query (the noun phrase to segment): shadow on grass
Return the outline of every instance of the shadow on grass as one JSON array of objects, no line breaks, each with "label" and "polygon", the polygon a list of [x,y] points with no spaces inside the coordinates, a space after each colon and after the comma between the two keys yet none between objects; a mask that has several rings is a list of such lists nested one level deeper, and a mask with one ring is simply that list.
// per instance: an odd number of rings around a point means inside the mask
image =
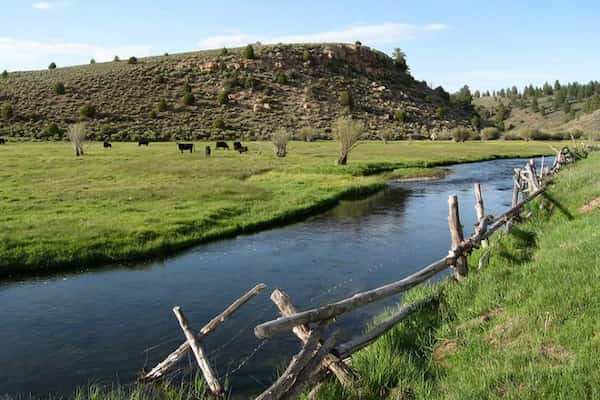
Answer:
[{"label": "shadow on grass", "polygon": [[570,221],[574,219],[574,217],[568,210],[568,209],[561,205],[553,196],[546,192],[545,191],[542,195],[543,198],[548,201],[555,207]]}]

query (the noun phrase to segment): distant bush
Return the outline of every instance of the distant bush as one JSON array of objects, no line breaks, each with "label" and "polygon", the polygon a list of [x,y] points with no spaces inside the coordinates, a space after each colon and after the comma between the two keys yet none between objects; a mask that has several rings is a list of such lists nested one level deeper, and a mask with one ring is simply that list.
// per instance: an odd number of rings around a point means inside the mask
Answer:
[{"label": "distant bush", "polygon": [[289,133],[283,129],[276,130],[271,136],[271,140],[273,144],[274,148],[275,155],[278,157],[285,157],[287,154],[287,145],[289,141],[290,137]]},{"label": "distant bush", "polygon": [[436,116],[441,119],[442,118],[446,115],[447,111],[445,107],[437,107],[436,110]]},{"label": "distant bush", "polygon": [[497,128],[493,127],[489,127],[482,129],[480,133],[480,136],[482,140],[496,140],[501,137],[500,136],[500,132]]},{"label": "distant bush", "polygon": [[2,78],[4,79],[8,78],[9,74],[7,70],[4,70],[2,73]]},{"label": "distant bush", "polygon": [[12,118],[14,114],[13,109],[11,104],[7,102],[4,102],[0,108],[0,116],[4,121],[8,120]]},{"label": "distant bush", "polygon": [[115,62],[119,62],[120,60],[119,56],[116,55],[113,60]]},{"label": "distant bush", "polygon": [[348,107],[349,109],[353,109],[354,103],[353,98],[350,92],[346,90],[345,90],[340,93],[339,98],[340,105],[344,107]]},{"label": "distant bush", "polygon": [[396,110],[394,114],[394,120],[398,123],[404,123],[407,119],[407,115],[405,111],[403,110]]},{"label": "distant bush", "polygon": [[220,52],[220,55],[223,56],[229,55],[228,54],[228,49],[225,47],[223,47]]},{"label": "distant bush", "polygon": [[92,65],[96,64],[96,61],[93,57],[90,61],[91,66]]},{"label": "distant bush", "polygon": [[470,139],[474,132],[469,129],[462,127],[456,127],[458,128],[454,128],[451,132],[452,137],[455,142],[464,142]]},{"label": "distant bush", "polygon": [[355,40],[355,45],[358,47],[362,46],[362,42],[357,40],[356,42]]},{"label": "distant bush", "polygon": [[536,134],[536,130],[535,130],[531,128],[524,128],[517,131],[516,135],[522,139],[526,141],[528,141],[532,139]]},{"label": "distant bush", "polygon": [[242,56],[246,59],[253,59],[255,58],[255,54],[253,46],[250,44],[248,44],[242,51]]},{"label": "distant bush", "polygon": [[220,105],[224,105],[228,104],[229,100],[229,95],[228,91],[224,90],[223,90],[218,94],[217,99],[217,103]]},{"label": "distant bush", "polygon": [[276,82],[284,85],[288,83],[288,77],[284,72],[280,71],[278,71],[275,78]]},{"label": "distant bush", "polygon": [[297,134],[297,138],[304,141],[308,142],[312,142],[316,136],[317,134],[316,130],[314,128],[308,127],[303,127],[298,130]]},{"label": "distant bush", "polygon": [[150,118],[153,119],[159,118],[158,117],[158,115],[156,111],[154,110],[153,109],[150,113]]},{"label": "distant bush", "polygon": [[51,62],[48,67],[49,70],[53,70],[57,68],[57,65],[53,62]]},{"label": "distant bush", "polygon": [[157,109],[160,112],[164,112],[168,111],[168,104],[166,100],[165,99],[161,99],[158,104]]},{"label": "distant bush", "polygon": [[227,127],[226,126],[225,122],[222,117],[218,117],[214,120],[213,121],[212,126],[214,129],[223,130]]},{"label": "distant bush", "polygon": [[183,104],[187,106],[190,106],[194,104],[195,103],[195,99],[194,95],[190,92],[186,92],[183,97]]},{"label": "distant bush", "polygon": [[311,59],[311,55],[308,49],[304,49],[302,56],[302,60],[305,62],[310,61]]},{"label": "distant bush", "polygon": [[255,79],[251,76],[247,76],[244,81],[244,88],[247,89],[252,89],[256,87],[257,85],[257,83]]},{"label": "distant bush", "polygon": [[128,59],[128,64],[133,65],[137,64],[138,63],[138,59],[134,56],[133,56]]},{"label": "distant bush", "polygon": [[57,95],[64,95],[66,91],[64,83],[60,82],[57,82],[55,85],[54,90]]},{"label": "distant bush", "polygon": [[53,138],[59,140],[62,138],[63,134],[64,133],[62,129],[60,129],[56,123],[52,123],[46,127],[42,132],[42,137],[45,138]]},{"label": "distant bush", "polygon": [[96,109],[94,105],[90,104],[85,104],[87,105],[83,105],[79,110],[79,113],[82,117],[90,119],[95,117],[96,115]]}]

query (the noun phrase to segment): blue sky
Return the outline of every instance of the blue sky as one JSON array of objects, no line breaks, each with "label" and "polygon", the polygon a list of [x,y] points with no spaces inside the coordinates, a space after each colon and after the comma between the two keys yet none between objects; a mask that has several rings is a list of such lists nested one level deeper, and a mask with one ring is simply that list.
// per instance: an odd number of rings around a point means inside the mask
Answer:
[{"label": "blue sky", "polygon": [[44,1],[2,0],[0,19],[0,69],[17,70],[45,68],[53,60],[60,66],[89,62],[92,57],[99,61],[111,60],[116,53],[122,58],[244,44],[258,40],[264,43],[295,41],[360,41],[389,53],[396,47],[404,49],[415,78],[455,90],[467,82],[472,88],[493,89],[515,84],[520,87],[528,83],[540,84],[545,81],[600,80],[600,53],[597,49],[600,42],[600,2],[584,1],[466,1],[462,0],[444,1],[290,1],[230,0],[226,2],[194,0],[131,0],[50,0]]}]

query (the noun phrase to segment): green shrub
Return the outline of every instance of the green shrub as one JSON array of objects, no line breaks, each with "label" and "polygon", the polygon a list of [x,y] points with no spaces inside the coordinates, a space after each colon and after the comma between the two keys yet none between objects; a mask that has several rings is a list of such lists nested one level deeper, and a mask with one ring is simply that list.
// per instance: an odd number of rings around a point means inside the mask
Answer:
[{"label": "green shrub", "polygon": [[244,81],[244,88],[247,89],[251,89],[255,88],[257,84],[255,79],[251,76],[247,76]]},{"label": "green shrub", "polygon": [[164,112],[168,111],[168,107],[169,108],[166,100],[165,99],[161,99],[158,104],[157,108],[159,112]]},{"label": "green shrub", "polygon": [[120,60],[119,56],[116,55],[113,60],[115,62],[119,62]]},{"label": "green shrub", "polygon": [[308,49],[306,49],[303,52],[302,59],[305,63],[306,62],[311,60],[311,55]]},{"label": "green shrub", "polygon": [[489,127],[482,129],[480,133],[480,136],[482,140],[497,140],[500,136],[500,132],[497,128],[493,127]]},{"label": "green shrub", "polygon": [[223,119],[224,118],[218,117],[214,120],[213,121],[212,126],[214,129],[223,130],[226,128],[226,125]]},{"label": "green shrub", "polygon": [[225,105],[229,103],[229,95],[228,91],[224,90],[220,92],[219,93],[217,97],[217,103],[220,105]]},{"label": "green shrub", "polygon": [[79,109],[79,113],[81,117],[87,118],[90,119],[95,117],[96,115],[96,109],[94,105],[90,104],[85,104]]},{"label": "green shrub", "polygon": [[362,42],[357,40],[356,42],[355,40],[355,46],[359,47],[362,46]]},{"label": "green shrub", "polygon": [[284,85],[288,83],[288,77],[284,72],[280,71],[278,71],[275,78],[276,82]]},{"label": "green shrub", "polygon": [[151,119],[155,119],[158,118],[158,115],[156,111],[152,110],[150,113],[150,117]]},{"label": "green shrub", "polygon": [[255,54],[253,46],[250,44],[248,44],[242,51],[242,56],[246,59],[253,59],[255,58]]},{"label": "green shrub", "polygon": [[60,82],[59,82],[55,84],[54,90],[57,95],[64,95],[66,91],[64,83]]},{"label": "green shrub", "polygon": [[49,70],[53,70],[57,68],[57,65],[53,62],[51,62],[48,67]]},{"label": "green shrub", "polygon": [[93,57],[90,61],[91,66],[92,65],[96,64],[96,61]]},{"label": "green shrub", "polygon": [[458,128],[454,128],[451,132],[451,135],[454,141],[457,142],[464,142],[470,139],[474,132],[469,129],[462,127],[456,127]]},{"label": "green shrub", "polygon": [[297,138],[304,141],[308,142],[312,142],[316,136],[317,134],[316,130],[314,128],[308,127],[303,127],[298,130],[297,134]]},{"label": "green shrub", "polygon": [[134,56],[133,56],[128,59],[128,64],[133,65],[137,64],[138,63],[138,59]]},{"label": "green shrub", "polygon": [[190,106],[194,104],[195,103],[195,99],[194,95],[190,92],[186,92],[183,97],[183,104],[187,106]]},{"label": "green shrub", "polygon": [[2,73],[2,78],[4,79],[8,78],[9,74],[7,70],[4,70]]},{"label": "green shrub", "polygon": [[347,108],[352,109],[354,105],[354,102],[351,93],[345,90],[340,93],[339,98],[340,105],[344,107],[349,107]]},{"label": "green shrub", "polygon": [[8,120],[12,118],[14,114],[14,112],[11,104],[7,102],[4,102],[0,108],[0,117],[4,120]]},{"label": "green shrub", "polygon": [[437,107],[436,110],[436,116],[441,119],[442,118],[446,115],[447,111],[445,107]]},{"label": "green shrub", "polygon": [[228,49],[225,47],[223,47],[220,52],[220,55],[223,56],[229,55],[228,54]]},{"label": "green shrub", "polygon": [[396,110],[394,114],[394,118],[397,123],[404,123],[407,119],[407,113],[403,110]]},{"label": "green shrub", "polygon": [[42,137],[45,138],[52,138],[61,139],[63,135],[64,131],[60,129],[56,123],[52,123],[46,127],[42,132]]}]

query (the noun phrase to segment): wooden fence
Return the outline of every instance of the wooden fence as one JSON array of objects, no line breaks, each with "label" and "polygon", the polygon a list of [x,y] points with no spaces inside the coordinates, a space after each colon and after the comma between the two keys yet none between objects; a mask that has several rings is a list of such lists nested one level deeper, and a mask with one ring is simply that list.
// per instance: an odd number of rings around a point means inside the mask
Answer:
[{"label": "wooden fence", "polygon": [[[480,184],[474,184],[475,207],[477,220],[472,236],[465,238],[460,218],[458,199],[455,194],[448,198],[448,223],[452,246],[446,256],[402,279],[374,289],[357,293],[350,297],[309,310],[298,311],[287,294],[278,288],[272,292],[271,299],[280,311],[281,317],[256,326],[254,331],[257,338],[262,339],[290,330],[296,335],[303,346],[299,353],[295,355],[282,375],[266,390],[256,398],[257,400],[294,399],[306,388],[319,382],[332,373],[344,387],[352,387],[359,379],[347,361],[351,355],[376,340],[421,307],[435,299],[435,294],[399,308],[395,313],[366,333],[353,338],[344,343],[336,343],[335,333],[326,337],[326,327],[338,317],[356,309],[404,292],[428,280],[446,269],[451,269],[455,280],[459,282],[467,278],[469,269],[467,263],[468,256],[475,249],[486,247],[488,238],[503,226],[508,232],[512,224],[517,223],[525,205],[544,193],[547,181],[566,164],[573,162],[587,152],[586,148],[572,151],[566,147],[560,150],[556,149],[556,156],[552,166],[546,166],[544,157],[538,172],[534,160],[529,160],[523,168],[515,169],[511,209],[496,217],[485,214],[485,207]],[[143,376],[141,380],[150,381],[162,378],[191,350],[212,393],[216,396],[223,396],[223,387],[210,364],[202,345],[203,339],[214,332],[221,324],[247,302],[267,287],[263,284],[259,284],[246,293],[209,322],[196,335],[191,329],[179,305],[173,309],[186,340],[164,360]],[[483,268],[489,258],[489,250],[481,257],[478,268]]]}]

